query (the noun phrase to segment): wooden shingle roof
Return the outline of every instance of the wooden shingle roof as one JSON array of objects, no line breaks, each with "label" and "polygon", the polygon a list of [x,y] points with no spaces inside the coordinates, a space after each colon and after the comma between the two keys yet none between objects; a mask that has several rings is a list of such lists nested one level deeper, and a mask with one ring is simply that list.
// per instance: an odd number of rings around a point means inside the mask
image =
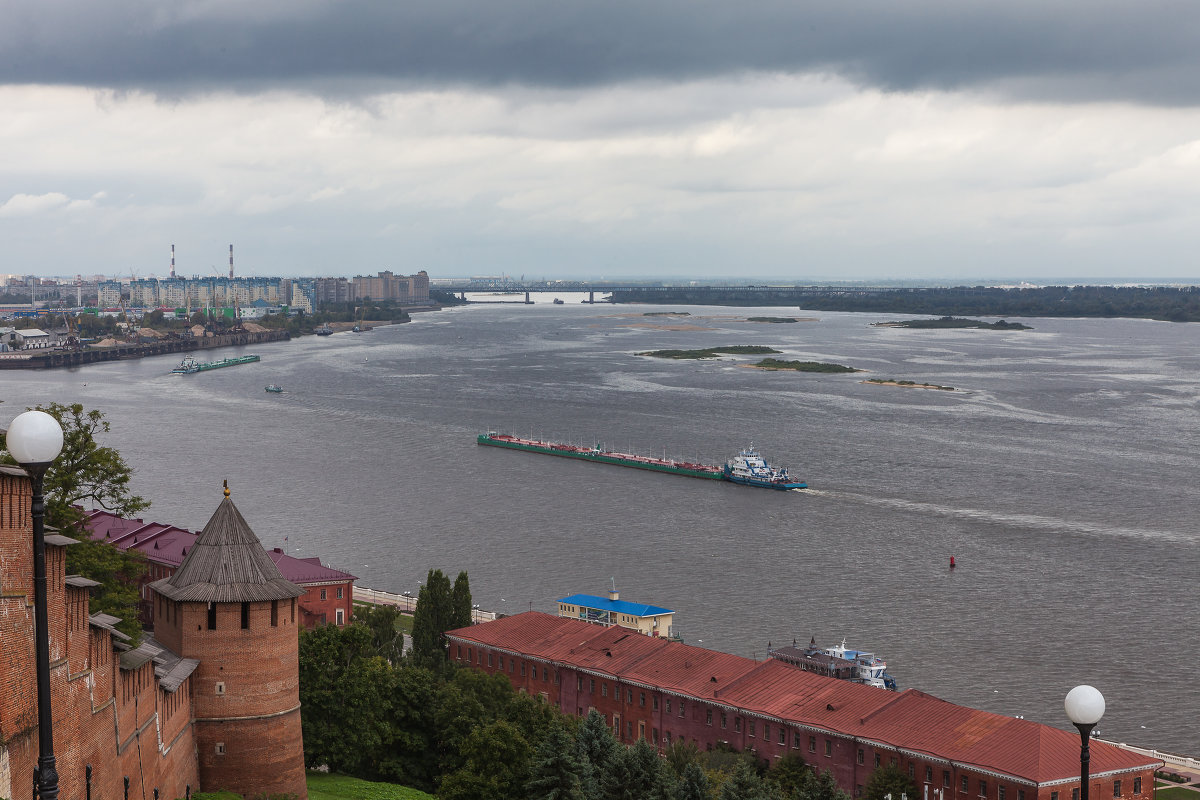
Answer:
[{"label": "wooden shingle roof", "polygon": [[295,598],[304,594],[304,590],[284,578],[230,498],[226,496],[189,551],[177,571],[169,577],[150,584],[155,591],[171,600],[183,602],[258,602]]}]

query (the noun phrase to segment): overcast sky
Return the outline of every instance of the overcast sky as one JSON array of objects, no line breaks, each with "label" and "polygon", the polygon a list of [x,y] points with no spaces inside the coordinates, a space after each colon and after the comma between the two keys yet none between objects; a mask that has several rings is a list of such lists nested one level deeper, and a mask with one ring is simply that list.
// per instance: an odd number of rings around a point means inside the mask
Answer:
[{"label": "overcast sky", "polygon": [[357,2],[321,0],[15,0],[0,5],[0,273],[166,275],[173,243],[180,275],[224,273],[234,243],[238,274],[290,276],[428,271],[433,278],[503,273],[533,277],[746,277],[788,279],[1200,279],[1200,4],[1194,1],[858,0],[458,0]]}]

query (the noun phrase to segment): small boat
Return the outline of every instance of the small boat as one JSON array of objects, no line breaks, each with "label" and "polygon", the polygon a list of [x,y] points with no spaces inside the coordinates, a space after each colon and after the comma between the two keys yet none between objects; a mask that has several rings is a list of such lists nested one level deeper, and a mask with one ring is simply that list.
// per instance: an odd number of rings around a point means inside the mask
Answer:
[{"label": "small boat", "polygon": [[741,484],[783,490],[808,488],[804,481],[794,481],[789,476],[786,467],[775,469],[770,467],[752,445],[741,451],[739,455],[723,465],[723,475],[726,480]]},{"label": "small boat", "polygon": [[333,329],[326,322],[326,324],[314,330],[314,333],[319,336],[328,336],[334,333]]},{"label": "small boat", "polygon": [[280,386],[275,384],[270,384],[265,387],[265,391],[269,393],[282,393],[284,389]]},{"label": "small boat", "polygon": [[565,301],[559,298],[554,298],[553,300],[553,304],[558,305],[563,305]]}]

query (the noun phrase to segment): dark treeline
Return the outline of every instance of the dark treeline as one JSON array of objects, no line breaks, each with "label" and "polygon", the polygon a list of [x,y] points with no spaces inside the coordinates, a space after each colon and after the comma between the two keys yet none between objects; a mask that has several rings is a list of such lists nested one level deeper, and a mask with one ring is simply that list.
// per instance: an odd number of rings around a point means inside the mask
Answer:
[{"label": "dark treeline", "polygon": [[658,303],[756,306],[798,305],[803,310],[927,314],[942,316],[963,315],[1060,317],[1121,317],[1179,321],[1200,321],[1200,287],[1052,286],[1048,287],[1007,289],[981,287],[878,289],[869,290],[796,288],[742,289],[715,287],[696,287],[657,289],[651,292],[624,291],[614,292],[613,302],[651,302]]},{"label": "dark treeline", "polygon": [[[605,717],[594,710],[582,718],[562,713],[541,696],[515,692],[503,674],[489,675],[448,662],[444,630],[468,625],[472,607],[466,573],[453,582],[439,570],[431,570],[417,600],[411,652],[401,656],[395,626],[397,610],[390,607],[362,608],[345,629],[330,625],[300,634],[300,681],[306,764],[370,780],[382,780],[437,793],[439,800],[851,800],[829,774],[808,766],[799,754],[766,763],[752,753],[721,749],[700,752],[694,742],[675,741],[663,755],[645,739],[627,747],[616,740]],[[918,796],[909,776],[894,765],[883,765],[863,788],[863,800]]]}]

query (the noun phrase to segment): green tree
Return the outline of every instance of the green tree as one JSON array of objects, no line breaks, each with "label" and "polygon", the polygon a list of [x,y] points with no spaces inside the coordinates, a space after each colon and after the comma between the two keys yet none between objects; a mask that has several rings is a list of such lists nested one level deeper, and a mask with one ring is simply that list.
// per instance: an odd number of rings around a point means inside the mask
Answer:
[{"label": "green tree", "polygon": [[524,800],[524,790],[529,778],[532,749],[516,729],[506,721],[500,720],[471,731],[467,738],[463,752],[466,757],[464,766],[444,777],[438,789],[438,800]]},{"label": "green tree", "polygon": [[451,602],[452,606],[452,615],[450,621],[450,630],[469,626],[472,622],[472,600],[467,572],[463,571],[458,574],[453,585]]},{"label": "green tree", "polygon": [[370,630],[362,625],[337,626],[329,625],[300,633],[299,652],[300,699],[303,708],[302,723],[306,764],[312,767],[327,765],[331,770],[365,778],[378,778],[381,772],[380,763],[385,757],[385,746],[393,739],[391,722],[394,675],[388,663],[374,654]]},{"label": "green tree", "polygon": [[786,800],[798,800],[805,787],[814,779],[813,772],[807,765],[803,757],[797,754],[789,754],[774,762],[766,776],[767,780],[775,785]]},{"label": "green tree", "polygon": [[608,771],[618,752],[619,746],[609,730],[604,716],[593,709],[588,714],[580,725],[576,735],[576,746],[581,765],[581,775],[585,792],[588,798],[601,798],[600,776]]},{"label": "green tree", "polygon": [[[135,551],[122,551],[106,543],[92,541],[83,527],[86,512],[78,505],[86,501],[124,517],[132,516],[150,506],[149,502],[131,492],[129,485],[133,471],[116,450],[99,444],[96,437],[109,431],[109,424],[98,410],[85,411],[82,404],[52,404],[36,407],[56,418],[63,429],[64,441],[62,453],[49,468],[44,476],[45,523],[79,540],[79,544],[67,548],[66,567],[68,574],[79,574],[102,583],[93,592],[90,608],[92,612],[104,612],[120,618],[118,629],[138,643],[142,632],[138,617],[138,582],[147,570],[145,557]],[[0,434],[4,463],[14,463]]]},{"label": "green tree", "polygon": [[580,775],[580,765],[575,753],[574,743],[562,726],[554,726],[547,734],[537,752],[526,788],[526,796],[531,800],[585,800]]},{"label": "green tree", "polygon": [[850,800],[850,795],[840,789],[830,770],[826,770],[818,776],[813,776],[800,793],[800,800]]},{"label": "green tree", "polygon": [[665,754],[665,760],[677,777],[682,777],[687,765],[699,762],[700,755],[698,747],[695,742],[688,742],[678,739],[666,748]]},{"label": "green tree", "polygon": [[696,763],[690,763],[685,767],[684,772],[675,792],[675,800],[710,800],[712,793],[711,785],[703,769]]},{"label": "green tree", "polygon": [[[395,680],[392,686],[390,739],[380,760],[379,767],[380,776],[385,780],[428,791],[433,791],[440,769],[437,754],[435,711],[434,707],[437,694],[437,679],[431,671],[403,664],[393,666]],[[352,719],[345,724],[355,724]]]},{"label": "green tree", "polygon": [[772,785],[764,781],[748,763],[741,763],[730,778],[724,782],[718,795],[719,800],[775,800],[779,796]]},{"label": "green tree", "polygon": [[889,793],[893,800],[900,800],[905,795],[912,800],[917,800],[917,790],[912,780],[905,771],[897,763],[890,763],[877,768],[871,775],[864,789],[863,796],[866,800],[883,800]]},{"label": "green tree", "polygon": [[416,665],[436,669],[442,669],[447,664],[447,656],[445,632],[453,628],[453,601],[450,580],[439,570],[430,569],[425,583],[420,590],[414,611],[411,658]]},{"label": "green tree", "polygon": [[366,626],[371,632],[373,646],[378,655],[391,663],[397,663],[402,656],[403,640],[402,632],[396,627],[400,612],[398,607],[386,605],[362,605],[356,606],[352,620]]}]

